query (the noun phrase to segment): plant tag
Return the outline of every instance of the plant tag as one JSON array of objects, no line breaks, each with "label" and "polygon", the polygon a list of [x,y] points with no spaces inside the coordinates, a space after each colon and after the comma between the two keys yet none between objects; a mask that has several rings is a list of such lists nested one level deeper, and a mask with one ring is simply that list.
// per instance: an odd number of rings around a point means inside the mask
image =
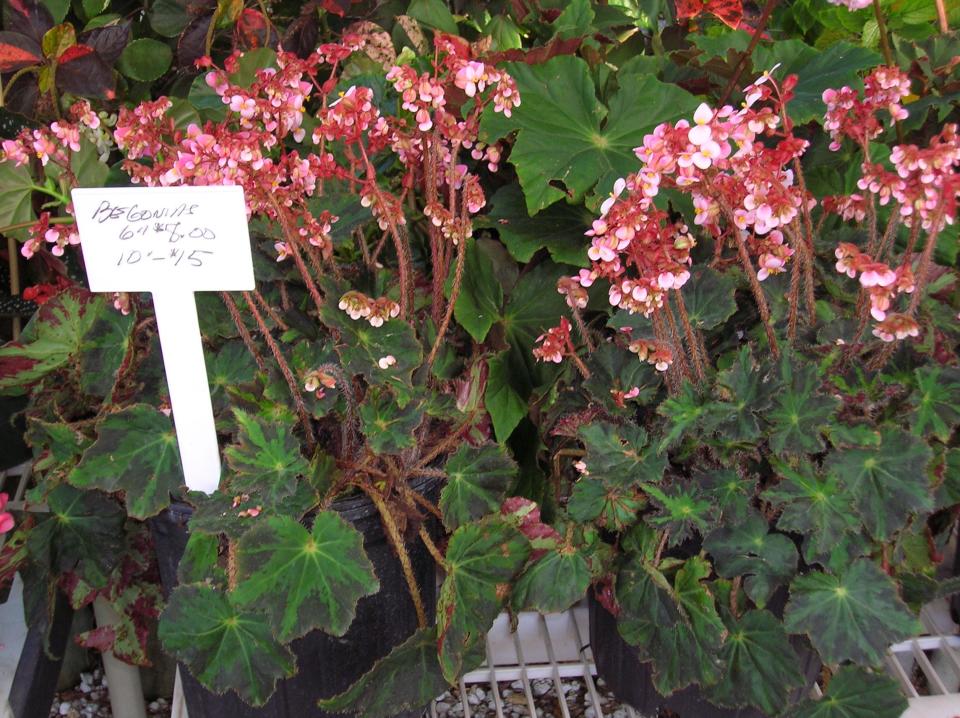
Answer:
[{"label": "plant tag", "polygon": [[95,292],[152,292],[163,358],[185,481],[190,489],[212,493],[219,484],[220,458],[195,302],[194,291],[235,291],[255,289],[255,284],[243,192],[239,186],[210,186],[202,187],[114,188],[86,188],[73,190],[72,197],[90,289]]}]

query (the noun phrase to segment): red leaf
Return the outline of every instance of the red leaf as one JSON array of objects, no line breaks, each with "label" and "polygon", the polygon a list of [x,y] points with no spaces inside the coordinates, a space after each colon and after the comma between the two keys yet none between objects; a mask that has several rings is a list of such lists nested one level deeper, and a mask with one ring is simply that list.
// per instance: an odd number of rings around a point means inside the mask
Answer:
[{"label": "red leaf", "polygon": [[343,17],[352,4],[352,0],[321,0],[320,4],[322,8],[331,13]]},{"label": "red leaf", "polygon": [[317,14],[310,14],[300,16],[288,26],[282,40],[283,49],[301,58],[307,58],[317,46],[319,31]]},{"label": "red leaf", "polygon": [[737,29],[743,18],[743,5],[742,0],[676,0],[677,17],[682,20],[693,18],[704,12],[712,14],[733,29]]},{"label": "red leaf", "polygon": [[[22,372],[28,371],[39,362],[37,360],[24,357],[4,357],[0,359],[0,379],[12,377]],[[16,343],[11,343],[4,346],[11,348],[19,348],[24,345]]]},{"label": "red leaf", "polygon": [[492,53],[483,58],[487,63],[496,64],[505,61],[523,62],[529,65],[535,65],[543,63],[555,56],[574,54],[580,46],[581,38],[562,39],[555,37],[545,45],[531,50],[513,49]]},{"label": "red leaf", "polygon": [[40,43],[44,34],[55,24],[53,18],[47,7],[43,3],[32,0],[7,0],[8,11],[5,15],[5,30],[21,34]]},{"label": "red leaf", "polygon": [[59,58],[56,79],[58,88],[76,95],[102,97],[111,97],[114,85],[113,71],[90,46],[78,44],[70,48]]},{"label": "red leaf", "polygon": [[21,34],[10,32],[0,32],[0,73],[13,72],[22,68],[43,63],[44,59],[40,45],[31,38]]},{"label": "red leaf", "polygon": [[83,647],[94,649],[104,652],[109,651],[113,648],[116,637],[115,631],[113,627],[108,625],[99,627],[81,634],[76,637],[77,644]]},{"label": "red leaf", "polygon": [[276,36],[263,14],[256,10],[247,8],[243,10],[236,23],[235,34],[236,45],[248,49],[263,47],[276,47]]}]

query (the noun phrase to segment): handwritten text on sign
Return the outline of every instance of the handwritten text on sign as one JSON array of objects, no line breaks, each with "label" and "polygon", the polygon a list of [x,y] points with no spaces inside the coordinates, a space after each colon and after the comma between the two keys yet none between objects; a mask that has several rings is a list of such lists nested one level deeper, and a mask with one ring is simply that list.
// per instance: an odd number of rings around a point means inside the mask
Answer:
[{"label": "handwritten text on sign", "polygon": [[185,481],[189,488],[210,493],[219,486],[220,459],[194,295],[194,291],[252,290],[255,286],[243,193],[241,187],[204,187],[75,189],[72,196],[90,288],[97,292],[152,292],[154,306]]},{"label": "handwritten text on sign", "polygon": [[242,189],[238,187],[203,187],[119,188],[77,189],[72,194],[91,291],[153,291],[158,287],[175,287],[195,291],[250,290],[254,285],[250,247]]}]

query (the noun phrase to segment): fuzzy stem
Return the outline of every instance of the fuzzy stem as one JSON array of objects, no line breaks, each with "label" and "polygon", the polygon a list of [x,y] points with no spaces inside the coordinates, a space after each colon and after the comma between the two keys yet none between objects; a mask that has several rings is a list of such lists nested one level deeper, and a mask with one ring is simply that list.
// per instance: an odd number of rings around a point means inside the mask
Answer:
[{"label": "fuzzy stem", "polygon": [[944,0],[935,0],[938,18],[940,32],[945,34],[949,32],[949,25],[947,13]]},{"label": "fuzzy stem", "polygon": [[361,487],[375,505],[379,512],[388,537],[396,552],[401,565],[416,612],[419,628],[427,628],[427,618],[421,594],[403,538],[389,508],[380,493],[373,487],[363,482]]},{"label": "fuzzy stem", "polygon": [[426,361],[427,367],[431,367],[442,344],[454,312],[455,307],[462,285],[462,281],[465,264],[466,246],[466,237],[460,237],[457,246],[457,252],[455,273],[450,295],[444,315],[440,325],[437,330],[437,335]]},{"label": "fuzzy stem", "polygon": [[701,353],[701,344],[697,333],[690,320],[681,291],[679,289],[675,291],[677,301],[678,310],[684,330],[698,383],[702,384],[705,379],[705,363],[703,355]]},{"label": "fuzzy stem", "polygon": [[357,417],[357,403],[352,384],[338,364],[327,363],[319,366],[316,370],[331,374],[338,382],[341,393],[344,398],[347,408],[347,423],[342,427],[341,442],[341,453],[343,457],[349,457],[357,443],[355,439],[361,429]]},{"label": "fuzzy stem", "polygon": [[423,524],[418,527],[418,533],[421,539],[436,563],[445,571],[449,572],[449,566],[444,556],[434,542]]},{"label": "fuzzy stem", "polygon": [[253,292],[254,297],[261,307],[278,327],[283,331],[287,331],[289,327],[282,319],[273,307],[272,308],[259,291],[255,289]]},{"label": "fuzzy stem", "polygon": [[248,351],[254,359],[260,371],[266,372],[266,366],[264,361],[257,349],[250,333],[247,329],[243,321],[236,304],[228,292],[220,292],[220,296],[226,307]]},{"label": "fuzzy stem", "polygon": [[670,332],[671,342],[675,349],[675,353],[676,363],[683,377],[688,378],[692,377],[687,357],[669,301],[664,301],[663,310],[666,317]]},{"label": "fuzzy stem", "polygon": [[595,351],[595,345],[590,336],[588,328],[578,307],[574,306],[570,308],[574,321],[580,335],[584,342],[587,349],[591,353]]},{"label": "fuzzy stem", "polygon": [[[898,67],[891,48],[886,22],[880,7],[880,0],[873,0],[873,8],[879,32],[881,48],[887,65],[893,67]],[[899,120],[895,120],[896,133],[900,144],[904,144],[904,135],[902,127]]]},{"label": "fuzzy stem", "polygon": [[900,222],[900,213],[897,211],[892,211],[889,218],[888,222],[876,254],[874,260],[880,262],[885,262],[884,258],[889,250],[892,246],[895,235]]},{"label": "fuzzy stem", "polygon": [[227,538],[227,565],[228,589],[231,591],[235,590],[239,582],[238,577],[237,541]]},{"label": "fuzzy stem", "polygon": [[416,466],[417,471],[426,467],[438,456],[451,449],[459,442],[461,437],[472,425],[476,415],[477,411],[473,410],[467,417],[456,429],[443,440],[436,445],[421,459]]},{"label": "fuzzy stem", "polygon": [[298,246],[298,234],[291,229],[286,216],[277,200],[271,195],[271,202],[277,215],[278,220],[281,224],[284,236],[298,270],[317,309],[318,313],[322,312],[323,304],[323,299],[309,271],[300,254]]},{"label": "fuzzy stem", "polygon": [[308,452],[312,455],[315,448],[315,439],[307,410],[300,393],[298,385],[291,368],[284,357],[281,350],[259,312],[249,292],[244,292],[243,296],[290,390],[293,399],[302,425],[304,429]]},{"label": "fuzzy stem", "polygon": [[[670,346],[671,344],[662,314],[661,312],[655,311],[651,315],[655,338],[659,343]],[[667,386],[668,392],[672,395],[676,394],[681,384],[677,380],[677,372],[674,366],[670,366],[664,373],[665,382]]]},{"label": "fuzzy stem", "polygon": [[769,308],[761,287],[744,241],[740,235],[739,231],[734,231],[739,257],[747,276],[748,281],[755,298],[773,358],[778,359],[780,354],[776,338],[773,329]]}]

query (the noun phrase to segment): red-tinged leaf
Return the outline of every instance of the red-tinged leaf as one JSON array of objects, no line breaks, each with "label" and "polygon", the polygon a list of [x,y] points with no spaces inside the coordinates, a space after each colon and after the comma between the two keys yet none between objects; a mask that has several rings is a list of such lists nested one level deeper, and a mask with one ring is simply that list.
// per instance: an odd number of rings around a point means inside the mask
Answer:
[{"label": "red-tinged leaf", "polygon": [[51,59],[56,59],[60,57],[70,48],[76,45],[76,33],[71,23],[62,23],[50,29],[44,36],[41,43],[43,53],[46,58]]},{"label": "red-tinged leaf", "polygon": [[743,18],[743,5],[742,0],[676,0],[677,17],[681,20],[694,18],[704,12],[712,14],[734,30],[738,28]]},{"label": "red-tinged leaf", "polygon": [[81,34],[78,38],[78,43],[91,47],[107,65],[112,67],[117,61],[120,55],[130,39],[130,21],[126,21],[113,25],[100,27]]},{"label": "red-tinged leaf", "polygon": [[10,32],[0,32],[0,72],[4,73],[11,72],[33,65],[41,64],[44,60],[40,44],[31,38],[21,34]]},{"label": "red-tinged leaf", "polygon": [[69,49],[61,55],[58,61],[56,80],[59,89],[77,95],[111,98],[113,94],[114,82],[113,71],[90,46],[78,44]]},{"label": "red-tinged leaf", "polygon": [[116,639],[116,633],[113,626],[108,625],[106,626],[101,626],[76,636],[76,643],[82,647],[97,650],[101,652],[106,652],[111,650]]},{"label": "red-tinged leaf", "polygon": [[179,37],[177,45],[177,64],[181,67],[192,67],[197,59],[206,55],[206,37],[209,26],[213,19],[213,14],[196,17],[188,24]]},{"label": "red-tinged leaf", "polygon": [[54,20],[50,12],[45,5],[37,0],[7,0],[4,15],[4,26],[7,31],[24,35],[39,43],[44,35],[54,24]]},{"label": "red-tinged leaf", "polygon": [[330,13],[343,17],[349,9],[352,4],[352,0],[321,0],[320,4],[323,9]]},{"label": "red-tinged leaf", "polygon": [[[0,356],[0,380],[6,379],[24,373],[28,372],[39,363],[39,360],[30,358],[23,356]],[[7,344],[5,348],[14,349],[23,348],[24,345],[19,343]]]},{"label": "red-tinged leaf", "polygon": [[318,39],[318,19],[315,13],[300,16],[289,25],[282,39],[282,46],[286,51],[291,52],[301,58],[307,58],[316,47]]},{"label": "red-tinged leaf", "polygon": [[513,49],[487,54],[483,59],[486,63],[497,64],[504,61],[521,62],[530,65],[538,65],[558,55],[570,55],[575,54],[581,44],[582,38],[574,38],[562,39],[555,37],[545,45],[531,50]]},{"label": "red-tinged leaf", "polygon": [[243,10],[236,24],[235,31],[235,45],[247,49],[252,49],[264,47],[275,47],[277,43],[277,36],[263,14],[256,10],[247,8]]}]

